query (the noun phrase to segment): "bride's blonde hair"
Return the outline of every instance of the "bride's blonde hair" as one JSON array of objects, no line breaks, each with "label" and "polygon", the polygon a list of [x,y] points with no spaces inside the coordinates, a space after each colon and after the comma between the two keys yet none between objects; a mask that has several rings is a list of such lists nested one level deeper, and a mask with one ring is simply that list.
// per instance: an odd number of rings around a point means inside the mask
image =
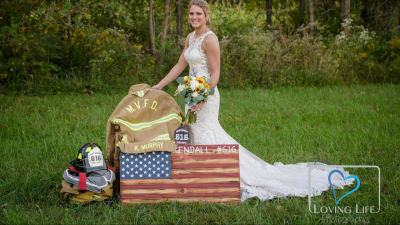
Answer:
[{"label": "bride's blonde hair", "polygon": [[196,6],[200,7],[204,11],[206,18],[206,25],[210,25],[211,24],[211,20],[210,9],[209,4],[204,0],[191,0],[189,4],[189,11],[192,6]]}]

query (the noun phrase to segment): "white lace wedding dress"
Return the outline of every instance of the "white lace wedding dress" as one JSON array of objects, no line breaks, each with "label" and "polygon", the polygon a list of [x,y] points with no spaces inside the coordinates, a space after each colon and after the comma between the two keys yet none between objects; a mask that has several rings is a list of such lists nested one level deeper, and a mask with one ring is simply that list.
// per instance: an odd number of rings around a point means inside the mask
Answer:
[{"label": "white lace wedding dress", "polygon": [[[197,114],[197,123],[190,125],[193,135],[193,144],[209,145],[218,144],[239,144],[240,177],[241,197],[242,201],[252,197],[257,197],[262,200],[288,196],[298,196],[303,197],[308,195],[309,191],[309,182],[308,178],[309,166],[317,164],[324,165],[320,163],[301,163],[285,165],[281,163],[275,163],[272,165],[264,161],[243,147],[228,134],[225,131],[221,126],[218,119],[220,100],[220,95],[216,86],[214,95],[210,96],[208,100]],[[212,31],[208,31],[196,39],[193,31],[190,36],[188,49],[185,51],[184,56],[190,67],[190,76],[206,76],[210,78],[206,56],[201,47],[202,42],[207,35],[215,35]],[[312,196],[319,195],[324,191],[330,188],[328,177],[329,172],[333,168],[327,168],[323,166],[319,169],[312,169],[311,174],[312,178],[311,189]],[[335,188],[342,188],[353,181],[349,180],[345,181],[337,174],[333,174],[332,178],[332,182]],[[188,106],[186,106],[184,110],[188,110]],[[349,173],[344,172],[346,177]]]}]

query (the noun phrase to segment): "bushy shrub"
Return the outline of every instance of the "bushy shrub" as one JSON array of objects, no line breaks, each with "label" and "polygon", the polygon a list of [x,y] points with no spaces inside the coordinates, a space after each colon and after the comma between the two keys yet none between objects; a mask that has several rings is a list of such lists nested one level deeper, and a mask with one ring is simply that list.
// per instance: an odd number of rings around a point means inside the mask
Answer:
[{"label": "bushy shrub", "polygon": [[[21,90],[43,88],[63,89],[100,88],[108,89],[116,87],[126,88],[135,83],[145,83],[154,84],[164,77],[177,61],[184,46],[184,38],[176,39],[173,35],[164,43],[156,42],[158,55],[151,55],[148,43],[148,25],[145,1],[139,2],[137,7],[125,1],[64,1],[32,1],[28,4],[36,6],[24,16],[20,12],[17,23],[14,17],[7,18],[8,23],[3,23],[0,32],[0,85]],[[264,29],[265,12],[256,10],[247,10],[242,6],[228,7],[220,4],[212,5],[212,30],[219,36],[221,51],[221,78],[219,86],[226,87],[260,87],[365,83],[400,82],[400,37],[396,32],[388,32],[385,36],[373,33],[349,20],[342,24],[342,32],[335,37],[323,35],[325,27],[317,26],[316,36],[307,35],[306,32],[287,32],[280,28],[280,18],[285,18],[287,13],[276,13],[275,26]],[[175,28],[172,23],[168,32],[173,33]],[[12,7],[12,2],[7,0],[7,7]],[[159,22],[162,15],[158,14],[155,19]],[[162,7],[161,0],[154,7]],[[160,39],[159,25],[156,39]],[[193,30],[185,26],[187,33]]]}]

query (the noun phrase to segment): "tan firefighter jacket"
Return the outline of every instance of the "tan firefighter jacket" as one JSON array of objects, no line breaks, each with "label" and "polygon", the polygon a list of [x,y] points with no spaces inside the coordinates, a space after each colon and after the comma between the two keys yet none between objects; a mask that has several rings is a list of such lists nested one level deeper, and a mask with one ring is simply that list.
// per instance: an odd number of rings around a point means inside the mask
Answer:
[{"label": "tan firefighter jacket", "polygon": [[[181,125],[182,119],[182,113],[180,108],[173,98],[164,91],[153,89],[147,84],[139,84],[131,86],[128,95],[123,98],[118,105],[109,118],[107,124],[107,137],[106,141],[107,155],[108,162],[117,167],[119,165],[114,165],[118,160],[119,150],[125,153],[133,154],[154,151],[175,151],[176,147],[174,140],[174,131]],[[115,129],[115,125],[119,125],[119,131]]]}]

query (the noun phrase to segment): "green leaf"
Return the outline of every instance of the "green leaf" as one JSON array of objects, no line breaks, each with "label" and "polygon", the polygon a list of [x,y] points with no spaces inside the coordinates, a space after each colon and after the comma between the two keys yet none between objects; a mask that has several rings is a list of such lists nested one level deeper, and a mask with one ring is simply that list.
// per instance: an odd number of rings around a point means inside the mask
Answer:
[{"label": "green leaf", "polygon": [[185,96],[186,94],[186,90],[184,90],[179,93],[181,96]]},{"label": "green leaf", "polygon": [[199,102],[205,99],[204,98],[202,95],[198,95],[200,96],[196,97],[196,101]]},{"label": "green leaf", "polygon": [[186,97],[184,100],[185,105],[186,104],[189,104],[191,99],[191,97]]},{"label": "green leaf", "polygon": [[183,77],[178,77],[176,80],[179,84],[183,84],[184,82],[184,78]]},{"label": "green leaf", "polygon": [[213,88],[210,88],[210,95],[214,95],[215,90],[214,86]]}]

